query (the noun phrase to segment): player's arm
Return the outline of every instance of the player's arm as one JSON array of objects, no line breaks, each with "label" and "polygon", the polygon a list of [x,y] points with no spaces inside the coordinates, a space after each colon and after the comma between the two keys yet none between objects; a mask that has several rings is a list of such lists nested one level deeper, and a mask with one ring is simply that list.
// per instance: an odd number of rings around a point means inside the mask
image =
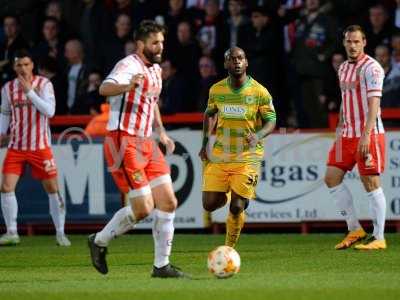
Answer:
[{"label": "player's arm", "polygon": [[162,122],[161,114],[159,108],[158,104],[157,103],[154,107],[154,123],[153,125],[155,130],[159,136],[160,140],[160,141],[166,148],[166,150],[167,154],[171,154],[174,152],[175,148],[175,144],[173,140],[168,136]]},{"label": "player's arm", "polygon": [[372,63],[367,69],[365,73],[365,78],[367,91],[368,107],[368,111],[367,118],[358,146],[358,152],[362,157],[366,157],[369,152],[370,140],[370,136],[375,124],[379,110],[380,104],[380,99],[382,95],[383,82],[384,76],[384,72],[382,68],[378,65]]},{"label": "player's arm", "polygon": [[3,88],[1,92],[1,98],[2,102],[1,102],[0,123],[0,143],[1,145],[3,139],[7,134],[8,129],[9,127],[11,116],[11,106],[5,88]]},{"label": "player's arm", "polygon": [[99,90],[100,95],[108,97],[109,96],[114,96],[122,94],[128,92],[133,89],[140,85],[144,78],[144,74],[137,74],[133,76],[132,76],[129,82],[130,83],[125,84],[119,83],[116,81],[113,82],[112,78],[105,81],[100,85]]},{"label": "player's arm", "polygon": [[275,128],[276,124],[276,113],[272,102],[272,98],[269,93],[267,93],[261,97],[260,105],[258,111],[258,112],[261,117],[263,122],[263,126],[260,130],[255,133],[254,132],[250,132],[247,137],[247,141],[248,141],[251,147],[256,146],[258,142],[265,138],[272,133]]},{"label": "player's arm", "polygon": [[364,157],[366,157],[369,152],[370,139],[370,135],[375,125],[380,105],[380,97],[374,96],[376,97],[369,97],[368,100],[368,111],[367,118],[363,132],[359,142],[358,149],[359,153]]},{"label": "player's arm", "polygon": [[209,138],[213,131],[217,121],[217,115],[218,109],[214,101],[211,91],[210,92],[210,93],[206,110],[204,114],[203,121],[202,140],[202,144],[201,148],[199,152],[199,157],[203,160],[208,160],[207,153],[207,146],[209,139]]},{"label": "player's arm", "polygon": [[341,135],[344,122],[343,109],[343,100],[342,103],[341,102],[338,118],[339,116],[338,123],[336,129],[336,138],[340,137]]},{"label": "player's arm", "polygon": [[55,98],[53,86],[50,81],[46,82],[43,87],[41,92],[34,90],[31,83],[26,80],[21,76],[18,76],[18,79],[22,86],[27,97],[32,103],[36,108],[40,112],[50,118],[54,116],[55,112]]},{"label": "player's arm", "polygon": [[260,141],[265,138],[270,134],[272,133],[275,128],[276,124],[276,117],[271,117],[263,120],[263,127],[258,131],[256,133],[250,132],[248,136],[247,135],[247,140],[251,147],[255,147],[259,141]]},{"label": "player's arm", "polygon": [[99,88],[99,94],[106,97],[115,96],[126,93],[140,85],[144,79],[144,75],[140,73],[139,68],[135,63],[129,63],[125,61],[118,62],[110,73],[102,83]]}]

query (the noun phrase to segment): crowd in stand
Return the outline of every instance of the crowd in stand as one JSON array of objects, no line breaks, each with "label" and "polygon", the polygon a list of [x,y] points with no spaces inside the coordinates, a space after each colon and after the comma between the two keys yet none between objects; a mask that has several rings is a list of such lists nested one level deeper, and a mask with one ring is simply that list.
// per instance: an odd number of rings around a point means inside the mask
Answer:
[{"label": "crowd in stand", "polygon": [[263,0],[73,0],[14,0],[1,5],[0,12],[3,21],[0,27],[0,85],[13,78],[12,61],[13,54],[17,49],[28,48],[34,56],[38,73],[51,79],[55,89],[57,104],[56,115],[75,114],[97,114],[101,112],[101,105],[105,100],[97,93],[100,83],[117,61],[136,50],[132,34],[138,24],[144,19],[154,19],[168,28],[163,64],[163,89],[160,101],[162,112],[168,114],[183,112],[202,112],[206,107],[209,87],[218,80],[224,77],[223,52],[231,46],[237,45],[245,50],[249,63],[249,74],[267,88],[273,96],[280,126],[309,127],[323,128],[327,126],[328,111],[338,111],[340,102],[340,92],[337,82],[336,70],[345,59],[342,43],[342,29],[351,24],[359,24],[364,27],[367,37],[367,54],[376,58],[385,70],[386,75],[381,107],[400,107],[400,0]]}]

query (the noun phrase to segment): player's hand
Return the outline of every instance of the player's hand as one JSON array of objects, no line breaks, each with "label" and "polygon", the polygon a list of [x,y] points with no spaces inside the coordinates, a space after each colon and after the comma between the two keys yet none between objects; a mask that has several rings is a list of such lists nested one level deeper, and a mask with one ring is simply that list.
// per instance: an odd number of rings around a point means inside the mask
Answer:
[{"label": "player's hand", "polygon": [[6,146],[7,142],[7,135],[5,134],[0,134],[0,148],[4,148],[2,147]]},{"label": "player's hand", "polygon": [[134,89],[140,85],[143,84],[144,78],[145,78],[144,74],[140,74],[133,75],[129,83],[126,87],[126,92],[127,92]]},{"label": "player's hand", "polygon": [[360,156],[360,157],[365,158],[368,156],[370,145],[370,135],[368,134],[362,134],[362,135],[359,140],[358,147],[358,152]]},{"label": "player's hand", "polygon": [[21,85],[22,85],[24,92],[24,93],[28,93],[32,88],[32,84],[21,75],[18,75],[18,80]]},{"label": "player's hand", "polygon": [[207,151],[206,147],[202,147],[199,152],[198,154],[200,158],[202,161],[206,161],[208,160]]},{"label": "player's hand", "polygon": [[249,143],[250,147],[255,147],[259,141],[259,139],[256,133],[252,132],[250,132],[246,137],[246,141]]},{"label": "player's hand", "polygon": [[175,144],[173,140],[167,135],[165,131],[161,131],[159,136],[160,140],[160,141],[166,148],[166,154],[169,155],[173,153],[175,149]]}]

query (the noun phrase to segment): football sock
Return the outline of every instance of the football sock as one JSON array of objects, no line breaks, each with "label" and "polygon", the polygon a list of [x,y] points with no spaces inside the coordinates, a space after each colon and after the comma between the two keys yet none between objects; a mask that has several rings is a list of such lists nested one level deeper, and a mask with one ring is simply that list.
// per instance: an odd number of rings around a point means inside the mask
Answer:
[{"label": "football sock", "polygon": [[152,231],[154,242],[155,249],[154,264],[155,267],[160,268],[168,264],[169,262],[169,257],[171,252],[174,233],[174,227],[173,220],[174,222],[175,213],[164,212],[155,208],[154,213],[155,218]]},{"label": "football sock", "polygon": [[64,234],[64,229],[66,213],[66,209],[65,204],[59,193],[48,193],[49,201],[49,209],[57,234]]},{"label": "football sock", "polygon": [[117,211],[112,218],[101,231],[96,234],[95,240],[95,244],[102,247],[107,247],[111,239],[113,239],[117,237],[134,228],[136,221],[134,214],[133,214],[131,206],[126,206]]},{"label": "football sock", "polygon": [[15,194],[14,192],[11,192],[7,193],[1,193],[1,206],[3,215],[7,229],[7,233],[10,234],[17,234],[17,220],[18,206]]},{"label": "football sock", "polygon": [[243,211],[239,214],[237,215],[233,215],[230,211],[229,213],[226,222],[226,235],[225,244],[226,246],[235,247],[236,243],[237,243],[240,236],[241,228],[242,230],[245,220],[245,212]]},{"label": "football sock", "polygon": [[386,201],[384,193],[381,187],[371,192],[367,193],[370,203],[371,216],[372,218],[374,228],[373,233],[374,237],[379,240],[383,240],[384,238],[385,217],[386,211]]},{"label": "football sock", "polygon": [[203,219],[204,227],[206,228],[210,228],[212,224],[212,212],[206,211],[208,210],[203,210]]},{"label": "football sock", "polygon": [[349,231],[353,231],[361,227],[361,226],[356,215],[356,211],[354,205],[352,196],[349,190],[345,184],[342,183],[328,190],[335,201],[336,205],[339,210],[341,214],[345,218],[347,225]]}]

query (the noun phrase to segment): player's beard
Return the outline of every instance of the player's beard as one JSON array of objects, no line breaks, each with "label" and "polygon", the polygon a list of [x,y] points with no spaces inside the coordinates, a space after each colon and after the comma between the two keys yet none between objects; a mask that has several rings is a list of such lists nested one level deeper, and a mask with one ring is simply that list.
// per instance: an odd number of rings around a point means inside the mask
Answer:
[{"label": "player's beard", "polygon": [[356,61],[360,56],[361,58],[362,52],[360,51],[354,51],[352,54],[349,50],[348,55],[348,57],[350,61]]},{"label": "player's beard", "polygon": [[148,49],[144,48],[143,50],[143,54],[146,58],[151,64],[160,63],[161,63],[162,57],[160,56],[156,56],[158,55],[153,53]]}]

